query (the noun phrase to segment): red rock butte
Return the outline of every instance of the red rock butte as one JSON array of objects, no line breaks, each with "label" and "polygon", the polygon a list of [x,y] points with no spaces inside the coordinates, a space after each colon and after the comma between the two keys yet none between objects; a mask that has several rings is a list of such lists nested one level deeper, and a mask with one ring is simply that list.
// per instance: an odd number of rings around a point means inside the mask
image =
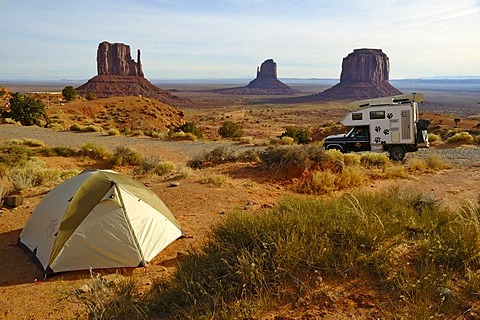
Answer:
[{"label": "red rock butte", "polygon": [[312,95],[293,98],[287,102],[304,102],[336,100],[359,100],[403,94],[397,89],[389,83],[389,60],[386,54],[380,49],[356,49],[343,59],[340,79],[340,83],[322,92]]},{"label": "red rock butte", "polygon": [[231,88],[216,90],[217,92],[229,94],[273,95],[292,95],[300,93],[277,79],[277,65],[273,59],[267,59],[262,63],[260,67],[257,67],[257,71],[256,78],[250,82],[247,86],[241,87]]},{"label": "red rock butte", "polygon": [[146,79],[145,80],[141,62],[141,53],[139,49],[137,52],[137,62],[132,59],[130,51],[130,46],[122,43],[110,43],[105,41],[99,44],[97,51],[97,76],[92,78],[86,83],[76,88],[77,93],[82,96],[86,96],[89,92],[95,94],[98,98],[102,98],[116,96],[143,96],[155,99],[159,101],[175,107],[192,106],[193,102],[190,100],[176,96],[169,92],[158,88]]}]

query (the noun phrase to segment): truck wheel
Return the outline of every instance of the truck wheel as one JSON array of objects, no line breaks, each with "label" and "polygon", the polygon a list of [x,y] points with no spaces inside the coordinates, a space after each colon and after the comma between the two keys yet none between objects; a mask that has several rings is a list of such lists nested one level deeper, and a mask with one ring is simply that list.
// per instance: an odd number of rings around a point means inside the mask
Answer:
[{"label": "truck wheel", "polygon": [[389,152],[389,158],[392,160],[396,161],[400,161],[404,159],[405,155],[405,151],[403,147],[399,146],[395,146],[391,148]]}]

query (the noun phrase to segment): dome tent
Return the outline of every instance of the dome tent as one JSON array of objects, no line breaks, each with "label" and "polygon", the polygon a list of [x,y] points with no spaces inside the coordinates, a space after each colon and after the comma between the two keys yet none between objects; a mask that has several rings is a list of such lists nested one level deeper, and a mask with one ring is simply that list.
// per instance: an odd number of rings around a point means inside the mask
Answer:
[{"label": "dome tent", "polygon": [[144,266],[169,244],[182,235],[182,230],[171,212],[159,197],[140,182],[109,170],[84,171],[75,177],[65,181],[50,191],[36,207],[26,223],[17,242],[33,255],[34,259],[45,274],[77,270]]}]

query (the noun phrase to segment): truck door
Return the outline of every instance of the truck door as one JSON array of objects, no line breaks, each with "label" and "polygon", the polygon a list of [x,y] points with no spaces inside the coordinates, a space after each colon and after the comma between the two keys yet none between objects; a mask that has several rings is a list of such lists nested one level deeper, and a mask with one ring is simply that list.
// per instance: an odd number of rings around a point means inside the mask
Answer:
[{"label": "truck door", "polygon": [[348,137],[349,142],[346,145],[346,152],[354,151],[352,152],[365,151],[370,151],[371,147],[370,145],[369,128],[368,126],[360,126],[354,128],[350,133]]}]

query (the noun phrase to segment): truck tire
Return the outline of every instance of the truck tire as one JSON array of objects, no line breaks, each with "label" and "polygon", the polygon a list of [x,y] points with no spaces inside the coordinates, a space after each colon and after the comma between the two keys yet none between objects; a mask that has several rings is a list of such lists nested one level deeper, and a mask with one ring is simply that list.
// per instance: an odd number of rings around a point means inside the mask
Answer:
[{"label": "truck tire", "polygon": [[396,161],[400,161],[404,159],[405,155],[405,149],[401,146],[394,146],[390,149],[389,154],[389,158],[392,160]]}]

